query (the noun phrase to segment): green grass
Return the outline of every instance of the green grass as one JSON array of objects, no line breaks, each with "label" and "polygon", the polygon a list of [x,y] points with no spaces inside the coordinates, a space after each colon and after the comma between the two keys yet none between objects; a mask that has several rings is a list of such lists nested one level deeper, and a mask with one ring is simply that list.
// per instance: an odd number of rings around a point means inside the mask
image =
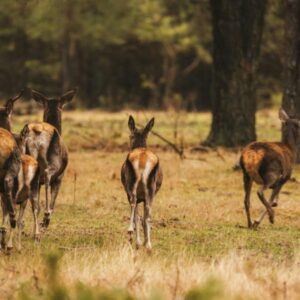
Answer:
[{"label": "green grass", "polygon": [[[221,157],[216,151],[202,152],[186,152],[188,159],[182,160],[154,136],[149,136],[149,145],[155,148],[160,158],[164,173],[163,186],[153,203],[152,232],[153,252],[149,255],[142,249],[131,248],[127,241],[127,228],[129,220],[129,207],[120,179],[120,168],[127,154],[126,149],[128,136],[127,119],[129,112],[107,113],[94,111],[90,112],[69,112],[64,115],[63,135],[70,150],[70,162],[49,229],[43,236],[40,245],[33,244],[31,233],[32,221],[30,209],[26,211],[26,225],[21,254],[14,250],[9,257],[0,252],[0,292],[3,298],[16,298],[31,294],[39,298],[39,292],[33,274],[37,276],[42,293],[41,297],[55,299],[50,290],[55,289],[49,282],[49,272],[45,260],[52,252],[60,255],[58,276],[61,285],[71,299],[98,299],[99,293],[109,293],[102,299],[127,299],[131,297],[151,299],[156,297],[174,299],[174,294],[181,298],[186,295],[187,299],[213,299],[203,291],[215,285],[210,280],[215,277],[222,287],[218,299],[273,299],[283,297],[285,292],[282,287],[284,280],[288,285],[289,299],[297,299],[300,283],[298,268],[300,248],[300,191],[298,182],[289,182],[284,188],[275,212],[275,225],[270,225],[266,217],[257,231],[246,229],[246,218],[244,213],[242,179],[241,173],[231,170],[239,155],[235,151],[220,149]],[[208,113],[182,114],[178,136],[184,137],[184,145],[188,148],[195,146],[208,135],[210,118]],[[257,116],[258,137],[262,140],[278,140],[280,136],[280,124],[275,111],[260,111]],[[156,116],[155,130],[173,141],[174,118],[173,113],[147,113],[147,117]],[[254,188],[252,194],[251,217],[256,218],[262,209]],[[14,128],[17,132],[30,117],[14,117]],[[144,114],[136,114],[140,124],[145,122]],[[300,167],[295,167],[294,178],[300,178]],[[83,291],[76,292],[81,283]],[[77,174],[76,193],[74,178]],[[82,293],[92,295],[81,298]],[[206,298],[199,298],[203,292]]]}]

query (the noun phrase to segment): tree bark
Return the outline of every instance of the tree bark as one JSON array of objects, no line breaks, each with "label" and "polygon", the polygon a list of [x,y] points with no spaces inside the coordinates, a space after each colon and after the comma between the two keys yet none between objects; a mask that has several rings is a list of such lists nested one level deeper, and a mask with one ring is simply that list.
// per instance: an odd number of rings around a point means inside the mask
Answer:
[{"label": "tree bark", "polygon": [[235,146],[244,145],[256,139],[255,123],[256,101],[256,73],[263,29],[267,0],[210,0],[211,5],[213,28],[213,62],[212,107],[213,119],[210,133],[205,144],[214,145],[220,145],[230,147]]},{"label": "tree bark", "polygon": [[[291,117],[300,118],[300,20],[299,16],[300,12],[300,0],[287,0],[285,3],[285,29],[284,66],[283,75],[284,89],[283,94],[282,105],[285,110]],[[298,148],[297,162],[300,163],[300,144]]]},{"label": "tree bark", "polygon": [[75,42],[72,33],[73,10],[72,3],[68,0],[65,4],[64,18],[65,18],[64,22],[64,26],[62,40],[62,93],[73,87],[74,83],[74,68],[75,60],[74,62],[75,50]]}]

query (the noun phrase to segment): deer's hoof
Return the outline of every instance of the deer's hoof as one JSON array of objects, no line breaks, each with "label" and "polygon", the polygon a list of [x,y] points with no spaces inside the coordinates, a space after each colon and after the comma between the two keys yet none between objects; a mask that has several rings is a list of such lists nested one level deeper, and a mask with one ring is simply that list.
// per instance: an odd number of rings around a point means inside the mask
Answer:
[{"label": "deer's hoof", "polygon": [[148,255],[152,254],[152,247],[150,246],[146,246],[146,250],[147,254],[150,254]]},{"label": "deer's hoof", "polygon": [[6,246],[5,240],[2,240],[0,244],[0,248],[2,251],[5,250]]},{"label": "deer's hoof", "polygon": [[45,217],[43,220],[42,224],[41,222],[41,227],[45,229],[48,228],[48,227],[50,223],[50,218],[49,217]]},{"label": "deer's hoof", "polygon": [[273,204],[272,202],[272,207],[277,207],[278,205],[277,201],[276,203],[275,201]]},{"label": "deer's hoof", "polygon": [[6,255],[9,255],[7,256],[11,255],[13,247],[11,246],[7,246],[6,253]]},{"label": "deer's hoof", "polygon": [[14,218],[12,219],[10,219],[10,224],[12,228],[16,228],[16,219]]},{"label": "deer's hoof", "polygon": [[41,239],[41,234],[39,233],[40,234],[35,234],[34,237],[34,241],[35,243],[39,243]]},{"label": "deer's hoof", "polygon": [[252,229],[256,230],[258,227],[260,223],[257,221],[255,221],[252,226]]},{"label": "deer's hoof", "polygon": [[269,220],[271,224],[274,224],[274,213],[272,212],[269,216]]},{"label": "deer's hoof", "polygon": [[131,244],[133,241],[133,231],[129,230],[128,231],[128,240]]}]

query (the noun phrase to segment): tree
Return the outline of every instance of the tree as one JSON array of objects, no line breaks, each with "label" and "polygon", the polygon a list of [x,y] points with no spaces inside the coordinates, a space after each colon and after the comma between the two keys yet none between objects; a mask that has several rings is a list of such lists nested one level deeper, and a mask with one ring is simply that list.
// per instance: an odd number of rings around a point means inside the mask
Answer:
[{"label": "tree", "polygon": [[285,24],[285,52],[283,78],[284,82],[283,101],[283,108],[291,115],[298,117],[300,117],[300,21],[299,17],[300,11],[300,0],[290,0],[286,1]]},{"label": "tree", "polygon": [[[299,17],[300,11],[300,0],[290,0],[286,1],[285,14],[285,45],[283,79],[284,83],[284,87],[282,105],[289,115],[300,119],[300,21]],[[297,161],[300,162],[300,152],[298,151]],[[300,146],[299,144],[298,148],[300,151]]]},{"label": "tree", "polygon": [[266,9],[266,0],[238,0],[234,1],[230,0],[211,0],[211,5],[213,28],[213,82],[212,86],[213,90],[213,101],[212,105],[213,119],[210,133],[207,139],[206,143],[212,145],[235,146],[244,145],[256,139],[255,124],[256,100],[256,73],[264,23],[264,17]]}]

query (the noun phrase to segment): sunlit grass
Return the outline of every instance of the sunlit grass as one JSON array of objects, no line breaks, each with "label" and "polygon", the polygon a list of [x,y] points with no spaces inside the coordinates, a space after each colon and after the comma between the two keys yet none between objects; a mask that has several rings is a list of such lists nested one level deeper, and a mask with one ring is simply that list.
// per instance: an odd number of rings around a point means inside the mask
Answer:
[{"label": "sunlit grass", "polygon": [[[17,297],[23,283],[33,295],[38,294],[34,277],[38,277],[40,288],[47,296],[47,272],[45,268],[45,258],[50,253],[61,253],[60,270],[61,282],[74,293],[79,282],[90,288],[104,290],[119,289],[127,291],[134,297],[152,299],[153,295],[168,299],[181,298],[191,289],[203,288],[208,280],[215,278],[220,284],[221,293],[218,299],[272,299],[283,299],[287,293],[289,299],[298,299],[300,281],[299,268],[300,231],[299,182],[289,182],[284,188],[275,212],[275,225],[270,225],[266,217],[258,231],[251,231],[245,228],[246,222],[243,205],[242,177],[240,172],[231,170],[238,157],[236,150],[219,149],[219,154],[215,151],[203,152],[194,152],[187,150],[187,159],[182,160],[153,135],[149,136],[149,146],[163,146],[156,149],[165,174],[163,186],[153,203],[152,234],[153,252],[150,256],[142,249],[138,251],[127,244],[127,233],[129,206],[120,181],[120,167],[126,156],[126,148],[128,136],[127,119],[130,112],[108,113],[95,111],[89,112],[76,111],[64,113],[63,135],[70,150],[70,162],[49,229],[38,245],[34,245],[31,235],[32,219],[30,209],[26,211],[26,226],[22,253],[15,251],[8,257],[0,252],[0,298]],[[184,138],[184,145],[189,149],[196,145],[208,135],[210,120],[210,113],[181,114],[178,130],[178,142]],[[257,113],[257,128],[259,140],[280,140],[280,125],[276,111],[266,111]],[[174,142],[174,129],[175,117],[173,113],[147,112],[146,116],[142,113],[134,113],[138,122],[144,124],[153,114],[156,118],[155,130]],[[254,219],[260,213],[262,207],[253,188],[251,213]],[[14,128],[17,132],[24,122],[33,118],[25,116],[14,118]],[[300,179],[300,170],[297,166],[294,173],[295,179]]]}]

